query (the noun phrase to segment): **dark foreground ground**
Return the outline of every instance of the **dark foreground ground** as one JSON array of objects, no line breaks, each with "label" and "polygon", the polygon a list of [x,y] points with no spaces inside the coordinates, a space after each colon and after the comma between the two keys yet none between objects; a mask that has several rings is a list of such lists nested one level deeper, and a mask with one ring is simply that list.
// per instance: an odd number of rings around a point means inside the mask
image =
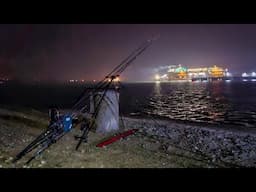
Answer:
[{"label": "dark foreground ground", "polygon": [[60,141],[53,145],[28,166],[24,166],[24,162],[28,159],[30,154],[23,159],[14,164],[11,162],[15,155],[20,151],[45,129],[48,119],[47,115],[36,110],[28,109],[11,110],[0,108],[0,168],[20,168],[24,167],[39,168],[166,168],[209,167],[227,167],[224,165],[218,164],[214,164],[209,160],[207,160],[200,156],[178,148],[172,147],[166,147],[164,143],[161,139],[153,138],[144,134],[139,131],[135,134],[112,144],[104,148],[97,148],[96,144],[111,136],[109,135],[102,136],[92,132],[89,135],[89,142],[81,145],[79,151],[74,150],[77,142],[74,138],[75,135],[79,135],[80,131],[78,129],[74,129],[60,140]]}]

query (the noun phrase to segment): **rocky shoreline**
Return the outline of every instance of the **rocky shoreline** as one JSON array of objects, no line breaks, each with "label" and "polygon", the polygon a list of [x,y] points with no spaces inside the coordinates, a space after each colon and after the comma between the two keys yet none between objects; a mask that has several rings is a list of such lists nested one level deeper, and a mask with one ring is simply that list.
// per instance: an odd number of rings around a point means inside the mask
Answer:
[{"label": "rocky shoreline", "polygon": [[[83,145],[80,151],[75,151],[74,147],[77,143],[74,139],[74,135],[80,135],[80,130],[75,128],[60,141],[54,145],[36,160],[32,163],[30,167],[43,167],[47,168],[54,167],[61,167],[72,168],[83,167],[100,168],[98,167],[117,168],[123,167],[130,168],[144,168],[197,167],[207,168],[216,167],[256,167],[256,156],[255,152],[256,144],[256,131],[252,130],[248,131],[244,131],[241,129],[232,129],[227,127],[201,124],[185,123],[160,119],[154,120],[145,118],[125,117],[123,119],[126,130],[138,128],[138,130],[135,134],[112,144],[103,149],[95,146],[96,144],[114,134],[105,135],[101,135],[92,132],[89,136],[89,142]],[[17,111],[0,109],[0,168],[11,167],[23,167],[23,160],[16,165],[11,163],[14,156],[28,144],[39,134],[40,134],[47,124],[47,116],[43,113],[33,110],[23,110]]]},{"label": "rocky shoreline", "polygon": [[255,131],[245,131],[234,129],[227,129],[220,126],[201,126],[164,120],[159,120],[155,121],[148,119],[126,117],[123,118],[125,126],[126,127],[138,128],[140,132],[149,136],[157,138],[166,143],[166,150],[169,151],[175,146],[198,154],[201,154],[211,160],[211,162],[221,162],[232,167],[256,167],[256,135]]},{"label": "rocky shoreline", "polygon": [[114,132],[104,135],[92,132],[89,132],[88,143],[84,143],[78,151],[74,150],[77,142],[74,138],[75,135],[80,135],[80,129],[76,127],[59,141],[48,149],[41,155],[29,164],[28,166],[24,164],[35,151],[27,155],[19,161],[15,163],[12,163],[13,158],[45,129],[48,119],[46,114],[38,111],[27,109],[22,109],[10,110],[0,108],[0,168],[171,168],[204,167],[217,167],[208,162],[203,161],[192,154],[176,149],[166,152],[163,146],[162,140],[157,141],[149,136],[142,135],[140,131],[103,148],[96,147],[97,144],[112,136],[117,133]]}]

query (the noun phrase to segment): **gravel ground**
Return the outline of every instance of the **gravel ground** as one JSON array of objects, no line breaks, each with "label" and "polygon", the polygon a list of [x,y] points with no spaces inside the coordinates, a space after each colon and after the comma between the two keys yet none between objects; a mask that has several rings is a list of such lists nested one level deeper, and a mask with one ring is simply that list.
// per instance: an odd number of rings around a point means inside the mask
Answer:
[{"label": "gravel ground", "polygon": [[153,138],[157,138],[162,141],[165,141],[167,148],[169,147],[170,149],[174,146],[184,149],[193,153],[200,154],[213,163],[220,163],[225,165],[229,167],[256,167],[256,133],[255,129],[244,129],[232,127],[218,126],[200,125],[184,123],[178,123],[174,121],[160,120],[154,121],[147,119],[124,118],[124,120],[126,127],[130,127],[139,128],[142,133]]},{"label": "gravel ground", "polygon": [[168,144],[169,143],[159,137],[152,137],[152,135],[148,135],[141,129],[133,135],[107,146],[103,148],[97,148],[96,144],[111,136],[109,135],[100,135],[93,132],[89,133],[89,139],[88,143],[83,143],[77,152],[75,149],[77,142],[74,138],[75,135],[80,135],[79,129],[74,129],[60,140],[60,141],[53,145],[40,156],[29,164],[29,166],[24,166],[25,160],[27,160],[31,154],[28,155],[16,163],[12,163],[13,157],[19,152],[37,136],[42,132],[47,122],[47,117],[46,115],[34,110],[29,110],[16,112],[4,109],[0,109],[0,168],[182,168],[205,167],[209,168],[214,167],[224,167],[226,165],[216,164],[200,155],[196,154],[190,152]]}]

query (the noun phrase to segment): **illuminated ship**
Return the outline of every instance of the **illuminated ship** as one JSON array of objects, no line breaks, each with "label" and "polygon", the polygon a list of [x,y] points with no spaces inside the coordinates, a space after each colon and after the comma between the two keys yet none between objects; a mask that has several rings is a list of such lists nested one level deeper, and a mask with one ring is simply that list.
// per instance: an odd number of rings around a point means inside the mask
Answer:
[{"label": "illuminated ship", "polygon": [[168,68],[167,74],[160,76],[161,75],[156,75],[155,80],[160,81],[204,81],[221,80],[228,79],[226,78],[230,77],[230,72],[229,74],[228,69],[224,69],[215,65],[212,67],[191,68],[188,68],[181,65],[172,65],[172,66]]}]

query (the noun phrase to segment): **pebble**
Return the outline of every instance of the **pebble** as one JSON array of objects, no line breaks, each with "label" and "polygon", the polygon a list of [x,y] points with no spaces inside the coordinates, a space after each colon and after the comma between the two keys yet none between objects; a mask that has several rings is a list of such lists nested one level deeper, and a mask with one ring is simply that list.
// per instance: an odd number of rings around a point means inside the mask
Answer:
[{"label": "pebble", "polygon": [[167,149],[167,152],[173,152],[175,149],[173,146],[169,145]]},{"label": "pebble", "polygon": [[253,150],[249,153],[250,157],[255,157],[256,154],[255,151],[254,152]]},{"label": "pebble", "polygon": [[1,168],[4,166],[0,165],[0,169]]}]

